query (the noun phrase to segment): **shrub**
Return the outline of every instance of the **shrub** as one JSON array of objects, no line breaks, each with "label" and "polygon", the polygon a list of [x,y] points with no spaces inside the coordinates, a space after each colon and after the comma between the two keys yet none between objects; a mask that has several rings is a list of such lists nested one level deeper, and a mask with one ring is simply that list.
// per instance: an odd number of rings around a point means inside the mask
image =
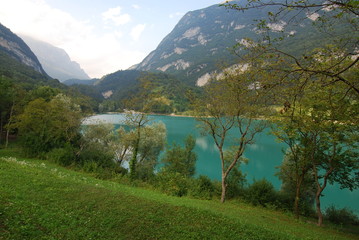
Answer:
[{"label": "shrub", "polygon": [[169,195],[182,197],[181,196],[187,195],[189,183],[189,179],[182,175],[178,173],[177,173],[162,171],[156,177],[156,187],[157,187],[163,192]]},{"label": "shrub", "polygon": [[137,167],[136,171],[136,175],[137,179],[138,179],[144,182],[151,182],[154,177],[155,177],[154,170],[152,166],[145,166],[138,164]]},{"label": "shrub", "polygon": [[46,154],[46,158],[51,161],[53,161],[58,164],[64,166],[68,166],[74,163],[75,161],[76,156],[75,156],[73,147],[69,144],[66,144],[63,148],[57,148],[53,149],[49,152]]},{"label": "shrub", "polygon": [[212,199],[213,196],[215,191],[215,187],[211,180],[210,181],[209,177],[201,175],[198,179],[193,179],[193,184],[191,184],[191,189],[190,189],[192,197],[203,199]]},{"label": "shrub", "polygon": [[197,159],[197,155],[193,150],[195,146],[195,139],[192,135],[188,135],[185,140],[185,147],[178,146],[180,145],[175,144],[167,150],[161,160],[164,165],[165,171],[172,172],[176,172],[187,177],[192,177],[195,173],[195,167]]},{"label": "shrub", "polygon": [[333,206],[331,206],[326,209],[325,216],[329,221],[336,224],[351,225],[359,225],[359,220],[357,215],[347,208],[337,209]]},{"label": "shrub", "polygon": [[[79,162],[80,166],[90,165],[96,163],[97,166],[103,168],[115,168],[116,164],[113,160],[113,156],[111,154],[107,154],[106,152],[98,150],[99,149],[91,149],[87,148],[82,151],[79,157]],[[93,169],[94,167],[95,166],[91,167]]]},{"label": "shrub", "polygon": [[229,199],[234,198],[239,196],[244,195],[244,186],[246,182],[246,175],[241,172],[238,168],[233,168],[228,177],[227,181],[226,181],[228,185],[226,191],[226,195],[227,199]]},{"label": "shrub", "polygon": [[246,192],[245,199],[254,205],[268,206],[269,205],[275,205],[278,198],[277,193],[271,183],[265,179],[263,179],[258,181],[254,181],[248,188]]}]

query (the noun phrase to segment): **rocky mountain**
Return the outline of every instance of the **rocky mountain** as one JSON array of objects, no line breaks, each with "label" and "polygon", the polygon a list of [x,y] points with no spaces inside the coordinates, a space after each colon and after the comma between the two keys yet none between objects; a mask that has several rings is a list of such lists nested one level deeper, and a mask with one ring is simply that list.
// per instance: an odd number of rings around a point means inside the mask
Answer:
[{"label": "rocky mountain", "polygon": [[35,39],[28,36],[21,35],[21,37],[27,44],[36,55],[45,70],[50,76],[59,80],[62,82],[71,79],[82,79],[86,80],[90,79],[90,78],[77,62],[71,60],[69,56],[66,51],[60,48],[54,46],[48,43]]},{"label": "rocky mountain", "polygon": [[[239,43],[245,44],[247,38],[258,38],[258,31],[255,20],[265,19],[269,9],[253,9],[242,12],[228,9],[222,6],[214,5],[207,8],[189,12],[181,19],[175,27],[161,42],[156,49],[149,54],[142,62],[130,68],[145,71],[159,71],[174,75],[180,79],[192,85],[202,86],[208,81],[210,74],[224,66],[230,66],[238,62],[239,58],[233,52],[233,46]],[[305,30],[305,37],[293,41],[285,40],[281,42],[283,46],[291,51],[295,51],[299,46],[304,46],[306,41],[317,39],[318,35],[312,26],[312,21],[304,15],[305,21],[282,32],[286,23],[282,22],[277,24],[269,25],[270,31],[276,34],[285,34],[288,38],[293,35],[296,35]]]},{"label": "rocky mountain", "polygon": [[45,72],[36,56],[22,39],[15,34],[9,29],[4,26],[0,23],[0,51],[21,63],[32,68],[36,71],[42,74],[46,75],[46,72]]},{"label": "rocky mountain", "polygon": [[35,55],[23,40],[11,31],[11,30],[0,24],[0,80],[6,79],[17,85],[19,87],[25,90],[30,90],[35,88],[39,86],[50,86],[60,88],[65,87],[57,80],[51,79],[43,69],[40,63]]}]

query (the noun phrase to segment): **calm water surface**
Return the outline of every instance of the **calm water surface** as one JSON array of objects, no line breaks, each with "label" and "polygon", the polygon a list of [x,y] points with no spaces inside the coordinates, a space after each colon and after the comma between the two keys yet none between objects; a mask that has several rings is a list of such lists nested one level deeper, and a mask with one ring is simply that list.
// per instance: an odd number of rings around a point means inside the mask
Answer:
[{"label": "calm water surface", "polygon": [[[197,175],[205,175],[213,179],[221,180],[221,167],[219,159],[219,154],[211,137],[201,135],[196,126],[199,124],[194,118],[188,117],[161,116],[155,115],[150,117],[155,121],[161,121],[166,125],[167,131],[167,140],[168,144],[176,143],[182,145],[186,136],[192,134],[196,139],[196,144],[195,151],[198,157],[196,168]],[[283,157],[283,149],[285,145],[277,142],[273,136],[269,135],[268,131],[257,135],[255,143],[247,147],[244,156],[249,159],[248,164],[241,166],[241,171],[247,175],[247,179],[250,183],[254,179],[258,180],[265,178],[271,182],[278,190],[282,182],[274,175],[277,171],[276,167],[280,165]],[[331,205],[338,207],[348,207],[359,215],[359,189],[352,192],[346,189],[342,190],[336,185],[329,185],[323,192],[324,196],[322,202],[323,209]],[[84,124],[95,121],[102,121],[114,124],[120,124],[124,119],[123,115],[119,114],[106,114],[94,116],[86,120]]]}]

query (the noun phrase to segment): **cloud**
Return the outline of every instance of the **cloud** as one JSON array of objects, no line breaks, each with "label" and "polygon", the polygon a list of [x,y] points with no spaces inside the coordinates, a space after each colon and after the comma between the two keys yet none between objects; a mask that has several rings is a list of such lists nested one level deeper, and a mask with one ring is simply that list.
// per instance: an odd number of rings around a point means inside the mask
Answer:
[{"label": "cloud", "polygon": [[[99,28],[95,25],[99,22],[91,22],[87,20],[81,20],[74,17],[70,14],[61,10],[52,7],[43,0],[0,0],[0,20],[2,24],[11,29],[14,33],[27,35],[53,45],[64,49],[69,55],[72,60],[78,62],[90,77],[101,77],[106,74],[122,69],[126,69],[131,66],[141,61],[146,55],[144,52],[133,50],[123,42],[127,34],[123,28],[105,32],[103,31],[108,29]],[[105,15],[99,14],[100,23],[103,16],[109,20],[118,24],[126,22],[128,18],[121,14],[121,9],[115,7],[116,10],[107,11]],[[132,30],[131,35],[134,39],[138,39],[145,27],[140,25],[136,27]]]},{"label": "cloud", "polygon": [[103,18],[105,22],[111,22],[115,24],[117,26],[126,24],[131,21],[131,16],[128,14],[121,14],[121,12],[122,8],[119,6],[117,7],[108,9],[106,12],[102,13]]},{"label": "cloud", "polygon": [[80,62],[85,69],[88,74],[92,77],[101,77],[106,74],[114,72],[121,69],[125,69],[138,62],[145,57],[145,54],[139,51],[128,50],[125,46],[118,41],[117,35],[113,33],[109,33],[101,36],[95,36],[84,41],[82,39],[78,39],[67,43],[64,47],[67,51],[72,53],[77,57],[76,61]]},{"label": "cloud", "polygon": [[135,9],[140,9],[140,6],[136,4],[134,4],[131,6]]},{"label": "cloud", "polygon": [[138,41],[143,31],[145,30],[146,24],[139,24],[137,25],[132,29],[130,34],[133,39],[133,40]]},{"label": "cloud", "polygon": [[206,150],[208,149],[208,145],[207,141],[205,137],[200,137],[196,139],[196,145],[198,145],[201,149]]}]

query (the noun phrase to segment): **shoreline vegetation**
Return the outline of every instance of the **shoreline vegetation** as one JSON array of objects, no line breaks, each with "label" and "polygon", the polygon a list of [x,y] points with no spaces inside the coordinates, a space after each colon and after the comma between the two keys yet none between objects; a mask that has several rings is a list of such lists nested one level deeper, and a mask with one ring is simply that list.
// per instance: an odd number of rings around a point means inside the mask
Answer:
[{"label": "shoreline vegetation", "polygon": [[[163,116],[180,117],[191,117],[195,118],[197,116],[191,115],[187,115],[185,111],[184,113],[168,113],[170,114],[166,113],[144,113],[143,114],[159,116]],[[120,114],[124,114],[127,112],[123,111],[125,112],[112,112],[96,113],[91,115],[91,116],[104,114],[113,115]],[[143,112],[135,112],[137,113],[141,113]]]}]

